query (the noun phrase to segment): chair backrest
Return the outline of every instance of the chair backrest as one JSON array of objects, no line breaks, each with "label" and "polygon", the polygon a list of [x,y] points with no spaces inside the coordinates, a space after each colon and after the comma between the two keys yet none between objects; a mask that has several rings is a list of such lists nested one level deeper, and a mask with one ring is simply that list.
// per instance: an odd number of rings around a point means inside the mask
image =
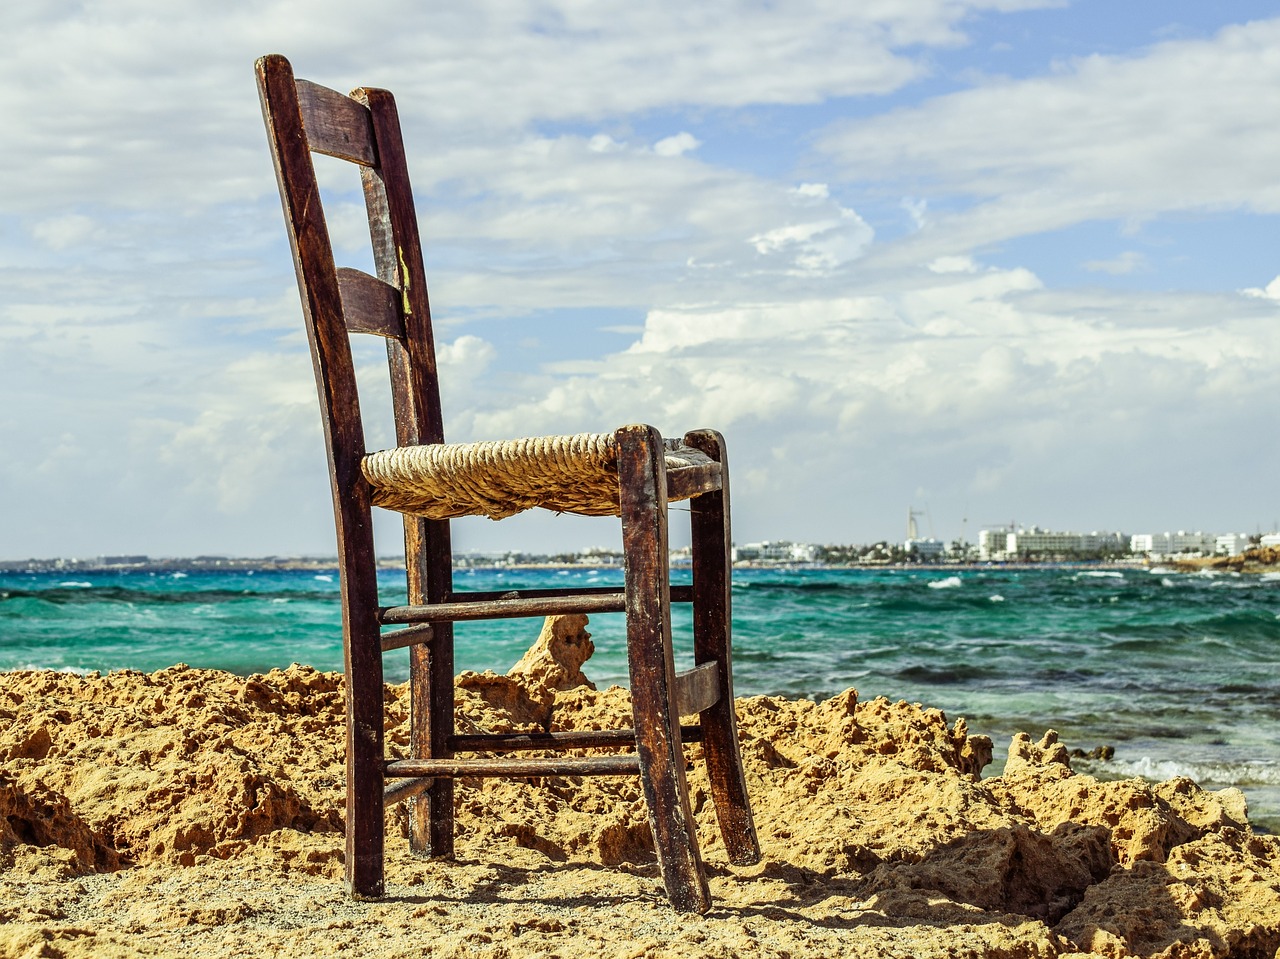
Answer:
[{"label": "chair backrest", "polygon": [[[280,185],[318,382],[331,384],[327,394],[322,390],[330,442],[339,460],[363,451],[362,435],[348,333],[372,333],[386,338],[391,369],[398,444],[443,442],[443,434],[428,297],[419,235],[395,101],[390,91],[361,88],[347,96],[308,81],[295,79],[288,60],[272,54],[257,61],[259,89]],[[315,152],[358,164],[363,185],[377,276],[352,268],[336,267],[311,153]]]},{"label": "chair backrest", "polygon": [[[366,449],[349,333],[372,333],[386,339],[397,443],[403,445],[444,442],[438,379],[421,244],[396,105],[390,91],[361,87],[348,96],[294,76],[290,63],[281,55],[267,55],[256,62],[257,79],[296,268],[323,417],[339,541],[339,558],[344,567],[353,556],[372,563],[369,490],[360,468]],[[320,153],[357,164],[361,175],[377,276],[355,269],[336,266],[311,153]],[[450,549],[447,524],[405,517],[406,552],[410,558],[410,596],[446,592]],[[431,554],[440,573],[414,575],[416,555]]]}]

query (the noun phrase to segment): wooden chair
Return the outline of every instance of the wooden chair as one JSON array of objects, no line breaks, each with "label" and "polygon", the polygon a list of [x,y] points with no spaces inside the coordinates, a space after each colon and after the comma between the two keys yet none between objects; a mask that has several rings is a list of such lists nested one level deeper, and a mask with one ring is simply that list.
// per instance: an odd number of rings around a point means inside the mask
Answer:
[{"label": "wooden chair", "polygon": [[[256,61],[257,77],[305,314],[327,442],[340,566],[347,696],[346,880],[354,897],[371,899],[384,893],[384,804],[410,799],[410,846],[419,855],[449,857],[453,854],[453,778],[640,775],[664,882],[676,909],[703,913],[711,904],[686,785],[684,743],[701,741],[721,832],[732,863],[756,863],[759,853],[739,752],[730,661],[729,486],[723,439],[717,432],[699,429],[672,443],[651,426],[629,425],[610,433],[492,443],[445,444],[425,274],[396,106],[385,89],[356,89],[349,97],[294,76],[287,59],[273,54]],[[458,735],[454,727],[453,622],[466,620],[625,611],[634,728],[527,735]],[[503,594],[453,591],[449,518],[464,515],[506,516],[532,506],[589,514],[621,515],[625,563],[625,588],[542,589]],[[378,276],[335,265],[312,161],[313,151],[348,161],[360,167]],[[349,337],[353,331],[386,338],[398,448],[366,454]],[[389,761],[384,757],[383,651],[406,647],[411,651],[411,758]],[[374,504],[403,512],[408,604],[388,607],[378,604],[371,508]],[[689,498],[692,520],[693,586],[669,586],[667,503]],[[693,602],[694,669],[677,675],[673,666],[670,602]],[[521,751],[577,750],[612,746],[614,753],[580,757],[522,758]],[[696,715],[700,722],[682,727],[679,717]],[[470,752],[499,754],[498,758],[464,758]]]}]

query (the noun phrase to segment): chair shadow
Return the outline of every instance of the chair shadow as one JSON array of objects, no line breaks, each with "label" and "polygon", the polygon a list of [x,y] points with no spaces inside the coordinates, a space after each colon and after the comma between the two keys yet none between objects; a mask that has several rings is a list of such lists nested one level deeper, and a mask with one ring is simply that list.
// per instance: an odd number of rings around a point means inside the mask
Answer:
[{"label": "chair shadow", "polygon": [[[1083,902],[1089,888],[1117,877],[1143,882],[1143,912],[1166,920],[1157,935],[1164,944],[1213,938],[1213,933],[1181,921],[1181,910],[1160,877],[1169,875],[1162,864],[1142,862],[1116,872],[1109,828],[1063,822],[1050,833],[1006,828],[974,831],[934,847],[916,859],[878,860],[863,872],[824,873],[779,858],[741,869],[717,862],[706,863],[709,878],[738,883],[745,889],[762,879],[771,885],[773,893],[750,902],[719,895],[705,918],[710,921],[730,921],[753,918],[826,930],[931,926],[939,929],[993,925],[1015,928],[1037,919],[1052,931]],[[542,904],[554,908],[609,908],[638,897],[634,886],[618,890],[617,878],[624,875],[645,885],[642,897],[664,903],[666,896],[656,861],[607,865],[578,860],[553,860],[527,865],[468,858],[458,860],[459,866],[484,868],[487,877],[461,884],[451,893],[418,894],[398,883],[383,901],[425,905],[480,899],[493,902]],[[1098,914],[1094,925],[1122,938],[1144,934],[1136,920]],[[1050,851],[1056,845],[1081,851],[1076,860],[1028,862],[1021,845]],[[560,896],[547,889],[560,877],[576,877],[568,885],[593,891]],[[992,849],[1009,851],[1006,860],[992,853]],[[1002,874],[990,863],[1008,862]]]}]

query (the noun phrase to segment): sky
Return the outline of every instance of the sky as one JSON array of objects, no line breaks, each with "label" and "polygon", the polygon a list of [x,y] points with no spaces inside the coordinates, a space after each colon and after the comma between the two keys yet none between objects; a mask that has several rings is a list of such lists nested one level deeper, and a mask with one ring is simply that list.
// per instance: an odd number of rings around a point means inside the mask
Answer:
[{"label": "sky", "polygon": [[[1062,530],[1256,532],[1276,527],[1280,376],[1280,21],[1273,4],[1074,0],[799,0],[792,3],[539,0],[432,2],[47,0],[6,9],[0,55],[0,406],[0,559],[140,553],[156,556],[333,554],[333,529],[320,423],[295,280],[255,89],[254,58],[283,52],[299,75],[337,89],[383,86],[397,95],[422,230],[443,384],[446,438],[458,441],[589,431],[648,421],[670,435],[712,426],[728,438],[736,541],[850,543],[903,539],[911,509],[924,536],[976,540],[979,528],[1014,522]],[[455,523],[455,550],[551,552],[617,544],[616,521],[545,515]],[[369,262],[357,181],[334,160],[320,168],[339,260],[355,267]],[[389,442],[383,406],[366,399],[370,445]],[[380,345],[357,346],[373,390]],[[395,523],[379,521],[379,551],[397,552]]]}]

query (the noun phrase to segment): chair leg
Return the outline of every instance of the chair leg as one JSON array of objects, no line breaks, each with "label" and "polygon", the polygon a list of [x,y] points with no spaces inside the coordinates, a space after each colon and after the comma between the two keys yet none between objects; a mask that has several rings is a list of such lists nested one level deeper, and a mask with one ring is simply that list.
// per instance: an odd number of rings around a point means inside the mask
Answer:
[{"label": "chair leg", "polygon": [[[410,684],[411,692],[410,753],[413,758],[447,758],[452,755],[449,746],[454,730],[454,648],[452,623],[437,623],[429,643],[410,648]],[[408,596],[410,603],[440,602],[452,589],[452,562],[448,523],[408,516],[404,519]],[[454,854],[454,781],[450,778],[435,778],[426,790],[408,801],[410,851],[418,857],[452,858]]]},{"label": "chair leg", "polygon": [[629,426],[617,431],[626,578],[626,615],[633,714],[642,781],[662,877],[675,909],[702,914],[710,908],[711,898],[697,844],[694,820],[689,802],[676,698],[670,620],[666,485],[661,437],[653,427]]},{"label": "chair leg", "polygon": [[[448,758],[447,738],[452,732],[452,715],[454,711],[451,624],[436,624],[431,643],[410,649],[411,691],[410,754],[416,758]],[[410,851],[417,856],[427,858],[452,858],[454,854],[454,781],[450,778],[437,778],[421,793],[408,800]]]},{"label": "chair leg", "polygon": [[695,662],[716,661],[719,666],[720,694],[716,702],[700,715],[704,738],[703,747],[717,819],[730,861],[741,866],[759,862],[760,850],[748,794],[739,746],[731,667],[731,547],[728,468],[722,436],[714,431],[706,430],[687,434],[684,441],[722,464],[722,489],[691,500]]},{"label": "chair leg", "polygon": [[347,793],[346,804],[346,880],[351,895],[358,899],[376,899],[384,895],[384,857],[385,835],[383,791],[384,784],[383,671],[379,626],[375,618],[376,586],[371,542],[367,559],[343,562],[342,578],[347,716],[346,755]]}]

